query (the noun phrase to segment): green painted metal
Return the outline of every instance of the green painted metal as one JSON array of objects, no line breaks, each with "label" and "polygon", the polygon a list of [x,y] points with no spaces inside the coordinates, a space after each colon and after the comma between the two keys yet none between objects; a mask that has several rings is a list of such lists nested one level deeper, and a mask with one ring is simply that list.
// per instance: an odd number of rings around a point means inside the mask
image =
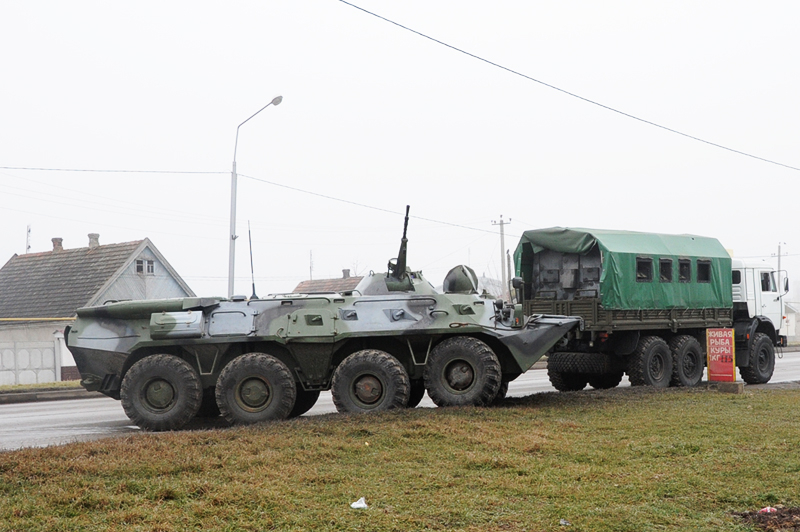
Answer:
[{"label": "green painted metal", "polygon": [[[586,257],[599,252],[599,296],[602,306],[609,309],[731,308],[732,304],[731,288],[731,258],[719,241],[713,238],[691,235],[675,235],[622,231],[555,227],[525,231],[518,244],[514,255],[517,274],[530,284],[533,280],[535,256],[547,251]],[[637,260],[650,259],[652,263],[652,278],[648,280],[637,279]],[[659,265],[661,258],[672,262],[674,275],[669,283],[659,277]],[[685,282],[679,279],[679,264],[681,260],[690,262],[691,272],[689,280]],[[710,270],[709,282],[698,282],[698,261]]]}]

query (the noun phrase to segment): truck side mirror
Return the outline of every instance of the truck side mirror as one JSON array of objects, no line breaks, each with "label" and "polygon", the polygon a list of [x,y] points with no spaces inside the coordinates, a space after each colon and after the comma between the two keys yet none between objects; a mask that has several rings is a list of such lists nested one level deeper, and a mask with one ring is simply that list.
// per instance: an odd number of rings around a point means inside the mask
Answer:
[{"label": "truck side mirror", "polygon": [[786,278],[784,280],[784,294],[788,293],[789,291],[789,280],[790,279]]},{"label": "truck side mirror", "polygon": [[[511,280],[513,288],[518,289],[520,289],[523,285],[523,279],[520,277],[515,277]],[[788,283],[788,278],[787,281]]]}]

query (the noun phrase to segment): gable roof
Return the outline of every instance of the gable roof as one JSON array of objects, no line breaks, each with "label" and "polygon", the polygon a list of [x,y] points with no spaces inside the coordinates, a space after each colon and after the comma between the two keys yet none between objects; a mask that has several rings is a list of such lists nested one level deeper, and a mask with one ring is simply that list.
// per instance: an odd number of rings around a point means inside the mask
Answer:
[{"label": "gable roof", "polygon": [[326,293],[336,293],[354,290],[359,283],[364,278],[361,276],[339,278],[329,279],[309,280],[299,283],[295,288],[293,293],[303,294]]},{"label": "gable roof", "polygon": [[[149,239],[131,242],[19,255],[14,255],[0,270],[0,318],[62,318],[73,317],[77,309],[88,304],[138,255],[137,251],[148,247],[160,257]],[[181,285],[186,285],[172,269],[168,268]]]}]

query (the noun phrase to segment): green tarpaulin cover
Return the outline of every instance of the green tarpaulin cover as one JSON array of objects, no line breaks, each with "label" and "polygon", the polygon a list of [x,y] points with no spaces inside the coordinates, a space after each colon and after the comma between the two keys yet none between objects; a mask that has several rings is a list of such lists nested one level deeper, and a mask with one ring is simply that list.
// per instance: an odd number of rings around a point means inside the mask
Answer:
[{"label": "green tarpaulin cover", "polygon": [[[719,241],[713,238],[690,235],[675,235],[622,231],[556,227],[552,228],[524,231],[514,254],[517,275],[530,283],[535,254],[547,250],[585,255],[597,245],[601,254],[600,297],[602,306],[609,309],[727,308],[732,307],[731,272],[731,258]],[[655,271],[653,282],[637,282],[637,257],[652,257]],[[660,282],[657,270],[661,258],[672,259],[675,266],[675,276],[672,282]],[[690,259],[692,263],[691,282],[679,282],[677,272],[679,259]],[[710,282],[696,282],[697,259],[710,262]]]}]

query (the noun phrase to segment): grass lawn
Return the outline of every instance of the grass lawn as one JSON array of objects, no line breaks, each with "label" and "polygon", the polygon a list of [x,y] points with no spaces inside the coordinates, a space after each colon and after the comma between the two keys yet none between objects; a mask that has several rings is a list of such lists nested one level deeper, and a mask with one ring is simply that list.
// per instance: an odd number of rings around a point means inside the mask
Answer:
[{"label": "grass lawn", "polygon": [[32,391],[65,390],[81,388],[79,380],[72,380],[70,381],[59,381],[47,383],[37,384],[4,385],[0,386],[0,394],[7,393],[15,393]]},{"label": "grass lawn", "polygon": [[[376,415],[316,416],[254,427],[136,435],[57,447],[0,453],[0,529],[24,531],[89,530],[221,530],[327,530],[402,531],[412,530],[529,531],[562,531],[751,530],[730,513],[773,505],[800,506],[800,408],[800,390],[755,391],[733,396],[705,390],[627,388],[599,392],[549,393],[508,400],[493,408],[416,409]],[[349,504],[364,496],[370,508],[356,511]]]}]

